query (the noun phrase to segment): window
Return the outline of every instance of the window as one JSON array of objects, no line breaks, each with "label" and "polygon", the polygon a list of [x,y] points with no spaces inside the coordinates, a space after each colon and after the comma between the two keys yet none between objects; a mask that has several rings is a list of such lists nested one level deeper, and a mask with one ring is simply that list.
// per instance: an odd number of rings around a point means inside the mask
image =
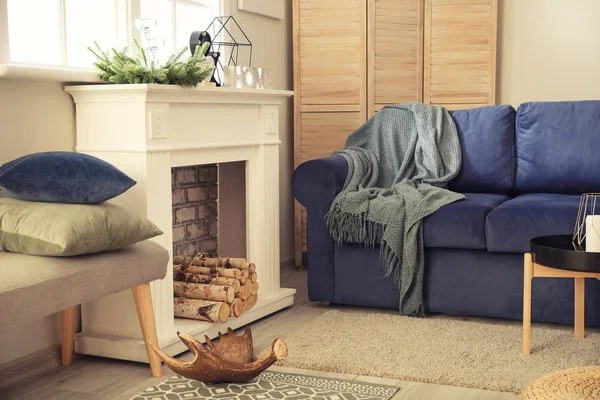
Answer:
[{"label": "window", "polygon": [[165,58],[185,47],[189,47],[189,39],[192,32],[206,29],[215,16],[219,15],[219,0],[140,0],[140,12],[141,18],[156,20],[158,24],[157,29],[157,34],[165,40],[164,45],[158,56],[160,60],[164,62]]},{"label": "window", "polygon": [[[8,57],[10,63],[17,64],[79,68],[91,68],[94,58],[87,48],[96,40],[103,49],[122,48],[128,45],[133,37],[140,38],[140,33],[135,27],[135,20],[140,17],[158,20],[156,34],[164,38],[165,43],[159,54],[159,60],[184,47],[189,46],[189,37],[192,31],[206,29],[213,18],[221,13],[221,0],[6,0],[8,33]],[[0,20],[0,25],[5,22]]]},{"label": "window", "polygon": [[41,65],[78,67],[92,67],[93,57],[86,48],[96,40],[104,48],[124,47],[128,41],[126,12],[127,8],[127,0],[7,0],[9,51],[10,63]]}]

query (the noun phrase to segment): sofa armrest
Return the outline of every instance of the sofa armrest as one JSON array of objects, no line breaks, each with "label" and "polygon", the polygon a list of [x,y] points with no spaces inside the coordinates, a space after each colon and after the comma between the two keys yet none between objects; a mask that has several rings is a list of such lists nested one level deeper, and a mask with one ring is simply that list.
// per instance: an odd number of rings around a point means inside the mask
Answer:
[{"label": "sofa armrest", "polygon": [[335,243],[329,233],[325,220],[325,216],[338,193],[342,190],[348,171],[347,161],[341,156],[333,156],[325,158],[309,161],[302,164],[297,168],[293,176],[292,186],[294,195],[299,202],[306,207],[308,229],[307,233],[308,257],[308,293],[310,301],[318,301],[335,302]]},{"label": "sofa armrest", "polygon": [[348,164],[344,157],[337,155],[330,157],[312,160],[305,162],[298,167],[295,171],[292,178],[292,187],[294,196],[307,210],[316,207],[320,208],[325,207],[328,209],[336,196],[342,189],[348,173]]}]

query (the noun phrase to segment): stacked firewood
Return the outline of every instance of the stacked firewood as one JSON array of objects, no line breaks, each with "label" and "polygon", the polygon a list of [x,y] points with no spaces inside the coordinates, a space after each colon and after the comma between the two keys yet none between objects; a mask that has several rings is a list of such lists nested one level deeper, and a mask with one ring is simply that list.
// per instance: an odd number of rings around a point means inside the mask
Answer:
[{"label": "stacked firewood", "polygon": [[173,270],[174,286],[174,309],[176,317],[180,317],[212,322],[226,322],[229,317],[238,317],[257,303],[259,285],[257,281],[256,265],[243,258],[210,258],[205,252],[193,257],[174,256]]}]

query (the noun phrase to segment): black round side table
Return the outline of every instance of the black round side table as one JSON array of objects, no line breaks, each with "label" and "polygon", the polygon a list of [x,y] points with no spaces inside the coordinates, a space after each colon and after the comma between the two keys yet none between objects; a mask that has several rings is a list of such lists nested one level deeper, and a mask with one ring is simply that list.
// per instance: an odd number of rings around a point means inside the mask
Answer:
[{"label": "black round side table", "polygon": [[593,278],[600,279],[600,253],[580,251],[574,249],[571,235],[551,235],[538,237],[531,240],[530,245],[530,253],[526,253],[524,257],[524,285],[523,308],[523,354],[530,355],[531,317],[531,289],[532,277],[575,278],[575,302],[574,333],[576,338],[584,338],[584,288],[585,278]]}]

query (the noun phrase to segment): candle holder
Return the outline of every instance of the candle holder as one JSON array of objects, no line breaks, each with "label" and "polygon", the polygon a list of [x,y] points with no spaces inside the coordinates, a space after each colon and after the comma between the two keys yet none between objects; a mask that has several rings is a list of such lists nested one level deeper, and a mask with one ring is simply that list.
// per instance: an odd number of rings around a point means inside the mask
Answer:
[{"label": "candle holder", "polygon": [[[600,249],[590,249],[590,243],[585,239],[592,233],[600,238],[600,215],[599,218],[593,218],[596,214],[596,206],[600,197],[600,193],[585,193],[581,195],[572,241],[573,246],[576,251],[600,251]],[[594,226],[594,221],[598,219],[598,226]]]},{"label": "candle holder", "polygon": [[135,24],[136,28],[140,31],[143,37],[147,52],[150,53],[150,60],[154,65],[158,66],[160,62],[158,55],[165,43],[164,39],[156,35],[157,21],[153,19],[147,19],[139,18],[135,20]]}]

